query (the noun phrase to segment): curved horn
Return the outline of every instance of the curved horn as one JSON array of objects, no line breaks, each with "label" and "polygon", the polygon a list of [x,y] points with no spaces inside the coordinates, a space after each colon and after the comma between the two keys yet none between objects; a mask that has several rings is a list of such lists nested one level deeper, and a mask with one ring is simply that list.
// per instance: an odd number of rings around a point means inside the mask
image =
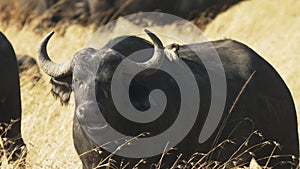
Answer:
[{"label": "curved horn", "polygon": [[162,43],[158,37],[153,33],[150,31],[146,29],[144,30],[147,34],[152,40],[155,45],[156,46],[160,49],[163,49],[164,47]]},{"label": "curved horn", "polygon": [[149,60],[142,63],[135,63],[139,66],[144,68],[155,67],[160,67],[160,66],[163,61],[164,55],[164,50],[163,52],[164,47],[162,43],[158,37],[153,33],[150,31],[146,29],[144,30],[151,39],[153,41],[154,45],[154,51],[153,55]]},{"label": "curved horn", "polygon": [[68,63],[60,64],[54,63],[49,57],[47,51],[47,46],[48,42],[54,33],[54,31],[52,31],[44,37],[44,38],[41,42],[38,50],[38,54],[39,62],[41,67],[45,73],[52,77],[63,77],[68,75],[72,73],[73,67],[72,61],[66,62]]},{"label": "curved horn", "polygon": [[[144,69],[153,68],[158,68],[162,65],[164,57],[164,47],[162,43],[158,37],[153,33],[150,31],[146,29],[144,30],[151,39],[153,41],[154,47],[154,51],[153,55],[150,59],[146,61],[141,63],[130,60],[128,60],[129,64],[127,68],[129,72],[134,72],[135,68],[134,68],[135,66],[140,68],[144,70]],[[143,75],[147,76],[152,74],[156,72],[158,70],[153,70],[155,71],[148,71],[143,74]]]}]

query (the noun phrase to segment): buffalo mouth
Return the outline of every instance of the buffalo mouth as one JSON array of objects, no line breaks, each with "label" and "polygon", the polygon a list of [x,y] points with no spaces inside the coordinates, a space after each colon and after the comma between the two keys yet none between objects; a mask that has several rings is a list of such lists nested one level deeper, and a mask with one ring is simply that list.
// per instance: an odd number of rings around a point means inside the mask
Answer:
[{"label": "buffalo mouth", "polygon": [[81,121],[79,120],[80,125],[84,130],[90,134],[94,135],[95,134],[99,133],[99,132],[103,133],[108,128],[108,124],[106,123],[101,123],[98,121]]},{"label": "buffalo mouth", "polygon": [[75,113],[80,125],[85,131],[89,133],[94,134],[98,132],[102,132],[106,130],[108,127],[108,123],[104,120],[106,119],[101,119],[99,115],[100,112],[96,112],[97,108],[95,107],[96,105],[90,102],[85,102],[77,107]]},{"label": "buffalo mouth", "polygon": [[90,133],[91,133],[100,132],[98,131],[104,132],[102,131],[108,127],[108,126],[107,122],[106,124],[101,124],[98,122],[87,122],[86,127],[86,131]]}]

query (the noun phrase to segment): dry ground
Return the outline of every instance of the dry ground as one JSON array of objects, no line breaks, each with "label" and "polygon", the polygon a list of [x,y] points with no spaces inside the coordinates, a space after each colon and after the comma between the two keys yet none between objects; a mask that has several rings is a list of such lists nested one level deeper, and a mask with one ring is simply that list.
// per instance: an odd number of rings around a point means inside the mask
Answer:
[{"label": "dry ground", "polygon": [[[256,51],[273,65],[283,77],[291,91],[294,98],[296,107],[298,111],[298,122],[300,115],[300,46],[300,0],[252,0],[243,2],[217,17],[206,29],[205,35],[211,39],[230,38],[238,40],[248,45]],[[74,149],[72,139],[72,123],[74,104],[72,101],[68,106],[64,107],[51,96],[50,92],[49,78],[44,75],[42,80],[34,87],[30,79],[32,72],[28,71],[21,78],[22,105],[23,109],[22,130],[24,139],[27,145],[29,150],[27,158],[28,168],[80,168],[80,161]],[[68,27],[66,34],[62,37],[55,35],[51,41],[48,48],[51,57],[56,61],[61,63],[72,57],[75,52],[84,47],[86,43],[93,34],[92,29],[74,25]],[[30,55],[36,57],[36,50],[39,42],[46,33],[38,35],[32,32],[29,26],[19,31],[13,24],[5,28],[0,25],[0,31],[4,32],[13,44],[16,52]],[[121,24],[118,24],[116,29],[128,34],[133,30],[140,29],[140,33],[143,28],[135,27],[125,21]],[[200,41],[190,32],[187,37],[190,37],[189,41],[194,42]],[[109,41],[108,37],[103,35],[100,39],[104,42]],[[168,29],[164,28],[154,28],[156,31]],[[173,30],[174,26],[167,27]],[[183,32],[177,32],[178,36]],[[4,168],[9,167],[4,164]]]}]

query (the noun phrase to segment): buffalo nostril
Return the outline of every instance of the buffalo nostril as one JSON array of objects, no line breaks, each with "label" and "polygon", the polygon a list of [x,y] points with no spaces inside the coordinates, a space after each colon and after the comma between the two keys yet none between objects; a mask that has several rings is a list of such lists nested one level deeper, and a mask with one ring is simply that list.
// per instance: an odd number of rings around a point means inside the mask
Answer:
[{"label": "buffalo nostril", "polygon": [[78,111],[77,115],[78,117],[83,118],[84,116],[85,108],[83,107],[79,107],[77,113]]}]

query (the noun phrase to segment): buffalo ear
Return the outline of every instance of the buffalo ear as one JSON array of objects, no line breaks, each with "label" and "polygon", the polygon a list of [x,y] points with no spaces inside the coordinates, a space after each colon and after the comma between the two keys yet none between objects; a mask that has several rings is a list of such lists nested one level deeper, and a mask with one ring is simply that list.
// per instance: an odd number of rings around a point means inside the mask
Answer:
[{"label": "buffalo ear", "polygon": [[51,81],[52,87],[51,92],[52,94],[56,99],[59,98],[62,105],[67,105],[69,101],[72,90],[72,77],[70,76],[65,76],[67,77],[56,78],[52,77],[50,83]]}]

